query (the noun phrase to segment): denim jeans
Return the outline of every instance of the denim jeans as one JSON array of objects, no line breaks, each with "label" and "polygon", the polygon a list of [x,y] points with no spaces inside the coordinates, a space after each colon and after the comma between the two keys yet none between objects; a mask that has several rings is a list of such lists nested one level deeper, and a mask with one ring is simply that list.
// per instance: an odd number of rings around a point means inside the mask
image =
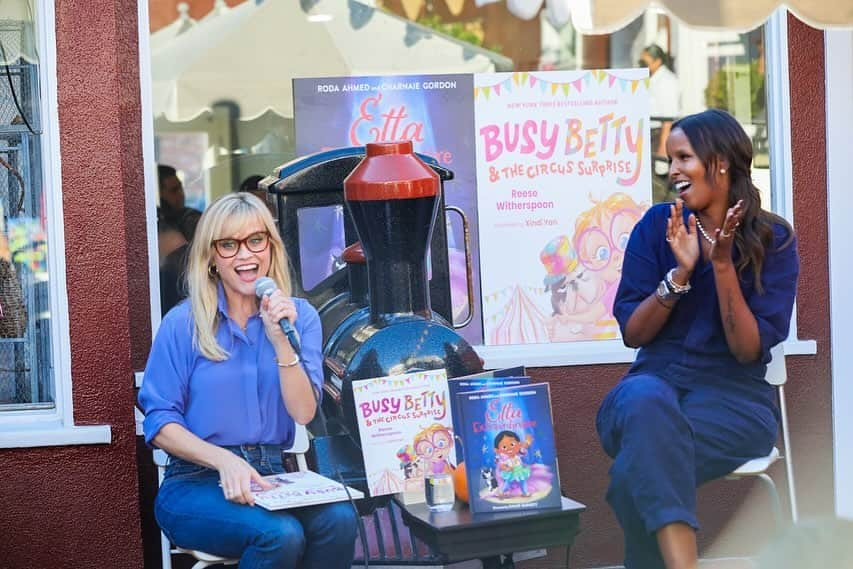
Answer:
[{"label": "denim jeans", "polygon": [[[284,569],[289,568],[320,569],[351,568],[357,529],[357,517],[350,503],[346,502],[275,511],[226,501],[220,486],[218,472],[172,456],[155,502],[155,515],[160,527],[173,544],[184,548],[198,550],[224,557],[240,559],[239,569]],[[283,472],[280,447],[268,445],[244,445],[227,448],[250,463],[262,475]]]},{"label": "denim jeans", "polygon": [[688,391],[676,388],[654,374],[641,373],[624,378],[605,398],[598,412],[596,425],[603,448],[613,459],[607,498],[625,533],[625,569],[664,569],[664,562],[657,543],[656,530],[678,521],[698,529],[696,514],[696,489],[699,485],[727,474],[751,458],[766,455],[772,447],[777,433],[777,424],[773,408],[761,398],[753,399],[721,389],[697,386]]}]

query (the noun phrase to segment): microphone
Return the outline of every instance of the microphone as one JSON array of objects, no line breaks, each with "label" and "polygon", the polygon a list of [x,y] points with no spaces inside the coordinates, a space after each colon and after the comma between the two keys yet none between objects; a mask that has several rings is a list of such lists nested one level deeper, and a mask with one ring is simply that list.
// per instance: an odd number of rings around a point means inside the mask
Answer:
[{"label": "microphone", "polygon": [[[256,279],[254,286],[256,296],[260,299],[266,296],[272,295],[278,288],[274,280],[267,276]],[[297,333],[288,319],[284,318],[279,321],[280,327],[288,339],[293,349],[297,355],[301,355],[301,344]]]}]

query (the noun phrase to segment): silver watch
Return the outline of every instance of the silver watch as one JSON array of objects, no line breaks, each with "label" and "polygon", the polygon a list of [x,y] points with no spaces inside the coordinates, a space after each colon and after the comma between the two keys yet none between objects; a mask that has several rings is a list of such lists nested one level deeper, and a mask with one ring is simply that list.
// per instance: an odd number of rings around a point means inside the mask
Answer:
[{"label": "silver watch", "polygon": [[673,278],[675,267],[666,274],[664,281],[669,290],[673,293],[677,295],[682,295],[687,293],[691,289],[691,285],[689,281],[684,285],[680,285],[674,282]]},{"label": "silver watch", "polygon": [[664,301],[668,301],[677,299],[679,295],[672,291],[669,287],[665,279],[660,281],[658,285],[656,290],[656,294],[658,298]]}]

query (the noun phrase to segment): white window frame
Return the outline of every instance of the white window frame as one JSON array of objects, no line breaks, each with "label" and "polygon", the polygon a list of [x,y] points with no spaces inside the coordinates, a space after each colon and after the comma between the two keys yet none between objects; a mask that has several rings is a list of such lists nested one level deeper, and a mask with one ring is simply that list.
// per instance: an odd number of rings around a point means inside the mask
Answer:
[{"label": "white window frame", "polygon": [[57,94],[55,23],[54,4],[52,0],[38,0],[38,10],[35,25],[39,50],[40,107],[43,129],[40,143],[42,147],[42,172],[45,191],[46,214],[50,224],[47,229],[50,319],[50,333],[53,369],[52,378],[55,388],[55,406],[51,409],[26,409],[0,412],[0,448],[14,448],[62,445],[107,444],[111,442],[111,430],[109,425],[75,426],[73,418],[71,363],[64,237],[64,226],[62,206],[59,124]]},{"label": "white window frame", "polygon": [[853,299],[848,292],[853,273],[853,260],[848,249],[853,232],[849,220],[849,213],[853,207],[853,195],[849,191],[849,181],[853,175],[853,164],[850,160],[850,133],[853,128],[853,39],[853,30],[838,30],[826,31],[825,36],[826,115],[827,119],[826,132],[830,291],[830,316],[831,342],[835,501],[835,513],[840,517],[853,518],[853,486],[844,482],[853,479],[853,415],[849,411],[853,402],[853,355],[849,347],[850,323],[853,318]]}]

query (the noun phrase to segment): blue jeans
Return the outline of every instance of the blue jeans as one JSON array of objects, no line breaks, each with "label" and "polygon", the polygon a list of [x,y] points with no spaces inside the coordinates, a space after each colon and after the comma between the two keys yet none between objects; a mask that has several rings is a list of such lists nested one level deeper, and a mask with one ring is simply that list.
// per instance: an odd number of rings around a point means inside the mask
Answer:
[{"label": "blue jeans", "polygon": [[596,425],[603,448],[613,459],[607,498],[625,533],[625,569],[665,569],[654,532],[669,523],[682,522],[699,529],[695,511],[697,486],[727,474],[748,460],[768,454],[776,438],[777,424],[774,410],[764,399],[708,386],[696,386],[687,390],[678,388],[651,374],[642,373],[624,378],[606,397],[598,412]]},{"label": "blue jeans", "polygon": [[[160,527],[173,544],[184,548],[198,550],[224,557],[240,559],[239,569],[282,569],[299,567],[303,569],[349,569],[352,564],[357,528],[357,515],[348,501],[295,509],[273,511],[226,501],[216,471],[172,456],[155,502],[155,515]],[[267,445],[244,445],[227,448],[250,463],[262,475],[283,472],[280,447]]]}]

